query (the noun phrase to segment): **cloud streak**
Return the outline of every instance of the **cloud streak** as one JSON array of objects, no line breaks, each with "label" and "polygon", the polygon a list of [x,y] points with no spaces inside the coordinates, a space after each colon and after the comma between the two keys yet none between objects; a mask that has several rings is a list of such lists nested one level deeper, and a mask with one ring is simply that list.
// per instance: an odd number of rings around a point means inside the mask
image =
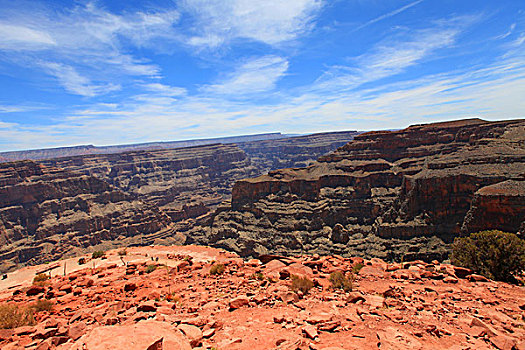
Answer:
[{"label": "cloud streak", "polygon": [[395,10],[388,13],[375,18],[359,26],[351,32],[355,32],[371,25],[391,17],[396,15],[414,6],[415,6],[424,1],[425,0],[417,0]]}]

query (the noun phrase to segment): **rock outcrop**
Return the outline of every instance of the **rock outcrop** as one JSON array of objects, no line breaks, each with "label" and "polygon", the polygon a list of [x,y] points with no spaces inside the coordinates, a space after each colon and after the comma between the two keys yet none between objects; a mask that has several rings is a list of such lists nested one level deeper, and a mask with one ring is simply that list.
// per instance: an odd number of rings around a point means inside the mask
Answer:
[{"label": "rock outcrop", "polygon": [[263,140],[238,143],[238,146],[250,157],[253,165],[257,167],[259,174],[265,174],[269,171],[284,168],[306,167],[315,161],[321,156],[337,149],[352,140],[360,132],[354,131],[344,131],[342,132],[334,132],[320,133],[309,135],[270,140]]},{"label": "rock outcrop", "polygon": [[202,146],[162,150],[130,152],[113,154],[80,156],[54,159],[44,161],[40,163],[80,173],[87,174],[99,178],[139,199],[156,205],[169,215],[174,222],[202,215],[213,209],[218,203],[230,198],[231,188],[236,180],[258,174],[256,169],[251,163],[244,152],[235,145],[214,144]]},{"label": "rock outcrop", "polygon": [[153,205],[145,203],[99,179],[94,177],[38,164],[31,161],[16,162],[0,164],[0,258],[2,270],[8,270],[19,264],[33,264],[52,260],[68,254],[73,254],[76,248],[83,248],[98,244],[104,241],[144,234],[154,233],[167,227],[170,221],[168,216]]},{"label": "rock outcrop", "polygon": [[[0,281],[0,306],[10,305],[21,309],[38,304],[47,306],[35,310],[35,324],[0,330],[0,346],[2,350],[25,349],[121,349],[130,350],[161,349],[322,349],[521,349],[525,347],[525,287],[480,278],[470,270],[436,262],[428,263],[417,261],[390,264],[378,259],[343,258],[339,256],[310,256],[284,257],[275,255],[244,261],[234,254],[201,246],[130,247],[122,262],[117,250],[108,251],[106,260],[95,259],[87,265],[77,265],[78,258],[57,262],[61,265],[51,273],[52,277],[34,294],[31,285],[32,277],[44,267],[28,267],[9,274],[7,279]],[[352,281],[351,288],[343,289],[333,285],[330,277],[333,272],[344,274]],[[300,290],[294,282],[293,274],[309,276],[311,289]],[[213,276],[210,272],[213,262],[224,264],[224,272]],[[61,272],[66,263],[69,269],[67,275]]]},{"label": "rock outcrop", "polygon": [[278,133],[267,133],[265,134],[246,135],[208,139],[198,139],[182,141],[151,142],[147,143],[106,146],[83,145],[79,146],[26,150],[16,151],[0,152],[0,162],[4,162],[24,160],[43,160],[57,158],[72,157],[82,155],[120,153],[136,151],[180,148],[221,143],[226,144],[255,141],[260,140],[268,140],[285,138],[289,136]]},{"label": "rock outcrop", "polygon": [[443,259],[448,256],[447,243],[460,234],[485,228],[485,222],[491,221],[487,228],[498,228],[517,233],[525,220],[525,202],[521,191],[525,177],[525,120],[493,122],[473,119],[461,121],[412,126],[404,130],[371,132],[356,136],[354,140],[305,168],[277,170],[256,178],[241,180],[234,185],[231,204],[220,207],[206,235],[206,243],[234,250],[242,255],[255,255],[269,253],[336,253],[346,255],[376,256],[388,259]]}]

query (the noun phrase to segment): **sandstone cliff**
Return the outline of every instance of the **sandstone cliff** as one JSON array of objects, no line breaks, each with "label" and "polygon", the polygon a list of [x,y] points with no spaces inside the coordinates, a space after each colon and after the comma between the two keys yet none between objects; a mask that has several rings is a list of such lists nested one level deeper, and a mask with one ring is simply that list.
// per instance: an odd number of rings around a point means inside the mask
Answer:
[{"label": "sandstone cliff", "polygon": [[334,150],[352,140],[360,132],[354,131],[344,131],[342,132],[334,132],[320,133],[309,135],[271,140],[264,140],[238,143],[238,146],[249,156],[252,161],[253,165],[257,167],[259,174],[264,174],[271,170],[295,167],[304,167],[314,162],[317,158]]},{"label": "sandstone cliff", "polygon": [[84,174],[88,174],[103,180],[139,199],[155,204],[165,211],[174,222],[205,214],[225,199],[229,199],[233,183],[237,180],[258,174],[243,151],[234,145],[215,144],[211,145],[163,150],[143,151],[101,155],[89,155],[54,159],[42,161],[42,164],[50,165]]},{"label": "sandstone cliff", "polygon": [[[310,252],[373,256],[391,259],[433,258],[444,259],[448,256],[447,243],[460,233],[485,228],[500,228],[517,233],[523,224],[525,212],[524,195],[514,193],[516,188],[522,189],[525,178],[525,120],[495,122],[473,119],[461,121],[412,126],[404,130],[372,132],[359,135],[351,142],[304,168],[278,170],[262,176],[237,182],[233,189],[231,205],[221,206],[202,241],[234,250],[243,255],[255,255],[269,252],[290,253]],[[487,187],[508,180],[513,185],[500,185],[495,188]]]},{"label": "sandstone cliff", "polygon": [[0,270],[8,270],[19,264],[32,264],[49,261],[73,253],[75,249],[96,245],[103,241],[156,232],[166,227],[169,223],[169,218],[153,205],[145,203],[94,177],[37,164],[31,161],[0,164]]}]

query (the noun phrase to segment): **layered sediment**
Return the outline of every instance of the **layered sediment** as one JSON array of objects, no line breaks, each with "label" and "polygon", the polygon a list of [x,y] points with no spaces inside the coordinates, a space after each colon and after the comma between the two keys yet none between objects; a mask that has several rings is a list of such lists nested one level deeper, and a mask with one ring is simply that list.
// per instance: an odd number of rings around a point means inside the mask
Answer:
[{"label": "layered sediment", "polygon": [[313,164],[305,168],[276,170],[262,176],[237,182],[233,188],[231,204],[224,205],[218,211],[205,235],[207,243],[233,250],[243,255],[255,255],[273,252],[286,254],[303,252],[371,256],[393,259],[445,259],[448,255],[447,243],[460,234],[478,230],[485,227],[517,232],[523,227],[525,208],[524,196],[515,194],[515,188],[522,188],[525,177],[525,120],[493,122],[472,119],[453,122],[417,125],[398,131],[382,131],[362,134],[336,151],[321,157]]},{"label": "layered sediment", "polygon": [[231,188],[236,180],[258,174],[244,152],[235,145],[214,144],[203,146],[162,150],[130,152],[114,154],[79,156],[42,161],[45,164],[96,177],[142,200],[156,205],[169,215],[173,221],[178,221],[199,216],[207,213],[223,200],[230,198]]},{"label": "layered sediment", "polygon": [[38,164],[31,161],[0,164],[0,258],[2,270],[9,270],[20,264],[35,264],[57,259],[65,255],[72,254],[79,249],[98,244],[104,241],[121,239],[128,237],[156,232],[167,227],[170,222],[169,217],[153,205],[145,203],[94,177]]}]

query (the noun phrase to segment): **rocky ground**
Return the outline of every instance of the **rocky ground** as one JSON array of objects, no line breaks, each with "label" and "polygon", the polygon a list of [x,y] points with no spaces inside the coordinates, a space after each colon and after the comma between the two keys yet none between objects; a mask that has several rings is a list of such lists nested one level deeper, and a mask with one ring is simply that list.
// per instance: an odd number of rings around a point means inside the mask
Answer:
[{"label": "rocky ground", "polygon": [[[21,307],[34,304],[38,299],[48,299],[54,304],[52,311],[37,312],[35,325],[0,331],[0,349],[11,349],[221,349],[498,349],[525,349],[525,287],[487,280],[464,269],[445,264],[416,261],[390,265],[378,259],[307,256],[292,258],[261,256],[259,260],[245,261],[234,254],[212,248],[193,246],[128,248],[123,256],[116,250],[107,252],[106,259],[91,259],[86,255],[86,264],[78,265],[78,259],[63,260],[51,265],[27,267],[10,274],[0,282],[0,303],[14,303]],[[352,291],[333,290],[328,275],[335,271],[349,272],[359,262],[364,265],[356,276]],[[314,287],[304,295],[291,289],[290,275],[307,277],[314,282]],[[32,277],[50,267],[52,278],[40,286],[31,285]],[[211,276],[210,269],[214,263],[224,264],[225,272]]]}]

